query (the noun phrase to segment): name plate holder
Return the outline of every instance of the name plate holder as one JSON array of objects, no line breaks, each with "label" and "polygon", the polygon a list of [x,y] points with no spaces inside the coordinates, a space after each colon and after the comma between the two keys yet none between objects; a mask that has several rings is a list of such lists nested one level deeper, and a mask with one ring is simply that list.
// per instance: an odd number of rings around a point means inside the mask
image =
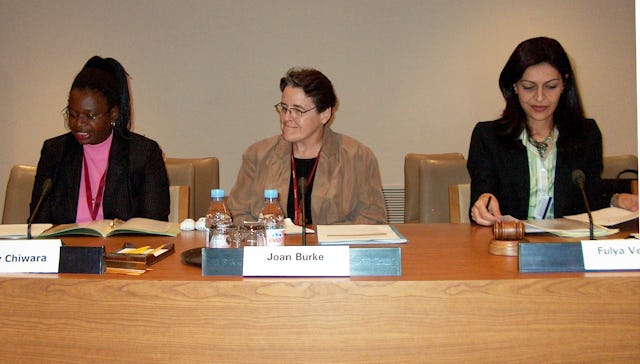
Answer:
[{"label": "name plate holder", "polygon": [[[312,276],[316,277],[323,276],[331,277],[340,276],[402,276],[401,248],[397,247],[387,248],[351,248],[347,246],[286,246],[284,247],[250,247],[243,249],[228,249],[202,248],[202,276],[290,276],[301,277]],[[326,271],[319,267],[315,272],[308,269],[313,263],[313,259],[321,265],[320,255],[335,262],[341,259],[347,259],[335,264],[342,267],[334,267],[328,266]],[[252,265],[250,269],[244,269],[245,262]],[[294,267],[298,258],[298,268]],[[341,254],[345,254],[344,258],[340,258]],[[257,260],[263,259],[262,264]],[[304,256],[308,260],[302,260]]]},{"label": "name plate holder", "polygon": [[60,259],[58,271],[60,273],[72,273],[95,274],[102,274],[106,272],[105,250],[104,246],[96,247],[74,246],[66,246],[64,245],[60,247]]},{"label": "name plate holder", "polygon": [[609,239],[607,240],[591,240],[578,243],[519,243],[519,271],[523,273],[546,272],[576,272],[599,271],[630,270],[640,270],[640,241],[629,239]]}]

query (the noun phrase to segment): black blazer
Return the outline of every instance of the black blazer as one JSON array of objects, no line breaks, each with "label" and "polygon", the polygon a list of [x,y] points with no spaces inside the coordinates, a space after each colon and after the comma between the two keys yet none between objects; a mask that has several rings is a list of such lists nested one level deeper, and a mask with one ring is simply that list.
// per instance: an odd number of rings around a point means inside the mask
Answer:
[{"label": "black blazer", "polygon": [[[144,217],[159,220],[167,221],[169,213],[169,183],[161,149],[156,142],[138,134],[129,133],[126,137],[115,131],[110,151],[104,194],[103,207],[105,219],[119,218],[125,220],[134,217]],[[58,224],[75,222],[76,218],[82,167],[83,149],[70,132],[45,141],[42,148],[34,185],[30,207],[32,213],[41,194],[43,182],[50,177],[53,181],[53,188],[34,221]]]},{"label": "black blazer", "polygon": [[[526,147],[520,142],[508,146],[497,138],[498,121],[478,122],[473,131],[469,150],[467,166],[471,179],[471,207],[482,193],[492,193],[498,198],[502,215],[511,215],[519,219],[527,219],[528,211],[530,178]],[[571,175],[573,170],[580,169],[585,173],[586,179],[585,185],[591,209],[595,210],[608,206],[610,197],[602,190],[601,174],[603,166],[602,157],[602,137],[596,122],[591,119],[586,119],[584,125],[585,139],[581,141],[580,151],[570,154],[563,150],[559,137],[554,186],[554,218],[586,212],[580,191],[573,183]]]}]

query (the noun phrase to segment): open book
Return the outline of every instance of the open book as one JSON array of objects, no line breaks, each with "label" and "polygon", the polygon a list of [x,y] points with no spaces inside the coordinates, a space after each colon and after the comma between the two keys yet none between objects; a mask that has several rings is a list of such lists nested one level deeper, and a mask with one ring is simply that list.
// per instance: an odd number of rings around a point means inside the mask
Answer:
[{"label": "open book", "polygon": [[342,245],[365,244],[391,244],[406,243],[407,239],[402,235],[393,227],[389,225],[361,225],[316,225],[318,245]]},{"label": "open book", "polygon": [[179,234],[179,224],[144,218],[133,218],[127,221],[115,220],[108,220],[108,219],[79,224],[63,224],[54,226],[40,234],[38,238],[49,237],[53,237],[67,235],[86,235],[107,237],[112,235],[121,234],[138,234],[151,235],[176,236]]}]

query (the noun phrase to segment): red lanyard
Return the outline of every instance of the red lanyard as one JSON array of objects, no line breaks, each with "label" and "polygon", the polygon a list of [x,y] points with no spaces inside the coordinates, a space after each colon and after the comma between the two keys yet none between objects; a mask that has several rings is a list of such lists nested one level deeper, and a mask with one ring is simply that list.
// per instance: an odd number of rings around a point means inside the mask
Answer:
[{"label": "red lanyard", "polygon": [[96,220],[97,215],[102,202],[105,182],[106,176],[106,169],[102,176],[99,183],[98,190],[96,198],[94,203],[91,187],[91,184],[89,174],[86,158],[83,158],[84,173],[85,181],[85,189],[87,205],[92,218],[92,220]]},{"label": "red lanyard", "polygon": [[[295,162],[294,157],[293,150],[292,146],[291,157],[291,166],[293,182],[294,196],[294,212],[295,210],[294,223],[297,225],[302,225],[307,222],[300,224],[301,210],[299,202],[298,187],[298,182],[296,174]],[[320,155],[320,151],[319,151],[315,162],[309,175],[307,179],[308,187],[309,189],[313,181],[313,177],[317,167]]]}]

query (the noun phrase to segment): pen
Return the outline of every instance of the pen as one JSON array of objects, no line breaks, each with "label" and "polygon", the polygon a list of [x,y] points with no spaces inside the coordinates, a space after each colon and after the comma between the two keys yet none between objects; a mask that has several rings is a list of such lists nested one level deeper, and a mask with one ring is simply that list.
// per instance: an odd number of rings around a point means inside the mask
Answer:
[{"label": "pen", "polygon": [[545,219],[549,210],[551,200],[550,196],[547,200],[547,202],[542,219]]},{"label": "pen", "polygon": [[142,254],[146,252],[150,247],[151,246],[146,246],[139,248],[130,250],[125,252],[125,254]]},{"label": "pen", "polygon": [[155,255],[155,253],[161,250],[165,247],[165,244],[163,244],[158,247],[152,250],[149,254],[154,255]]}]

